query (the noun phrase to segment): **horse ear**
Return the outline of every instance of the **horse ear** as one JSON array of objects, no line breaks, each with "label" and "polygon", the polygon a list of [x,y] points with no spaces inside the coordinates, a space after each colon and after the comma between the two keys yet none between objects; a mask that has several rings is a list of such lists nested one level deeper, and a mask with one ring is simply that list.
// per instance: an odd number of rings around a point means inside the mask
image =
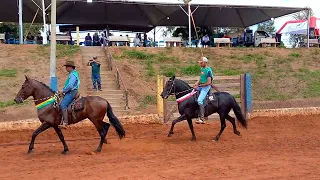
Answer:
[{"label": "horse ear", "polygon": [[170,78],[173,80],[175,80],[175,75],[174,75]]},{"label": "horse ear", "polygon": [[25,78],[28,82],[29,79],[27,75],[25,75]]}]

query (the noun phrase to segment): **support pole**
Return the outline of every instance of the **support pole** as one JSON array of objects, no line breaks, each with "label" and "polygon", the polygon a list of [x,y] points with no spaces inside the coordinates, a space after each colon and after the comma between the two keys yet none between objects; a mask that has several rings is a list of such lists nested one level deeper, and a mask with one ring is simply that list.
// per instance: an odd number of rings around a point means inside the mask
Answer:
[{"label": "support pole", "polygon": [[191,47],[191,11],[190,2],[188,2],[188,17],[189,31],[189,47]]},{"label": "support pole", "polygon": [[47,33],[46,18],[45,6],[45,2],[46,1],[42,0],[42,5],[43,19],[43,29],[44,33],[43,40],[43,44],[47,44]]},{"label": "support pole", "polygon": [[77,44],[79,47],[80,43],[80,37],[79,30],[79,26],[76,26],[76,32]]},{"label": "support pole", "polygon": [[310,13],[310,7],[308,10],[307,25],[307,46],[309,49],[309,40],[310,36],[309,38],[310,34],[310,15],[311,11]]},{"label": "support pole", "polygon": [[19,0],[19,43],[22,44],[23,44],[23,0]]},{"label": "support pole", "polygon": [[50,56],[50,86],[52,90],[57,91],[58,89],[58,80],[56,76],[56,0],[52,0],[51,13],[51,36],[50,40],[51,42],[50,49],[51,47]]},{"label": "support pole", "polygon": [[156,47],[156,25],[154,28],[154,47]]}]

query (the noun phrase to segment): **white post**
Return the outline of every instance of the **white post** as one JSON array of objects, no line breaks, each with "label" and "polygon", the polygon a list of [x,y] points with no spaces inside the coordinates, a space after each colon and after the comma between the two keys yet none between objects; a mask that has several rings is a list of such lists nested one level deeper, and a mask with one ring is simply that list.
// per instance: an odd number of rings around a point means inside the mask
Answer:
[{"label": "white post", "polygon": [[309,40],[310,36],[309,38],[310,30],[310,9],[308,9],[307,25],[307,46],[309,49]]},{"label": "white post", "polygon": [[43,44],[47,44],[47,33],[46,18],[45,6],[45,2],[46,1],[42,0],[42,5],[43,19],[43,26],[44,24],[43,28],[44,32],[43,40]]},{"label": "white post", "polygon": [[23,38],[24,40],[23,35],[23,1],[21,0],[19,0],[19,40],[20,44],[23,44]]},{"label": "white post", "polygon": [[189,47],[191,47],[191,13],[190,2],[188,2],[188,14],[189,28]]},{"label": "white post", "polygon": [[51,30],[50,45],[51,49],[50,54],[50,85],[52,90],[57,91],[58,89],[58,81],[56,75],[56,0],[52,0],[51,13]]}]

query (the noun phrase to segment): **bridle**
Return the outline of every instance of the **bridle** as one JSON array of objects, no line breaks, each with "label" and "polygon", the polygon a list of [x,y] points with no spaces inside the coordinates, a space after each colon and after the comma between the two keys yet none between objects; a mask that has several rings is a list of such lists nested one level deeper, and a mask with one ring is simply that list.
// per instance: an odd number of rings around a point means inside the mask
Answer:
[{"label": "bridle", "polygon": [[[187,92],[191,90],[193,90],[193,88],[188,89],[180,92],[175,92],[175,85],[174,87],[175,83],[175,80],[168,80],[168,82],[172,81],[173,82],[170,89],[169,94],[170,95],[178,95],[182,93]],[[173,88],[174,90],[172,93]]]}]

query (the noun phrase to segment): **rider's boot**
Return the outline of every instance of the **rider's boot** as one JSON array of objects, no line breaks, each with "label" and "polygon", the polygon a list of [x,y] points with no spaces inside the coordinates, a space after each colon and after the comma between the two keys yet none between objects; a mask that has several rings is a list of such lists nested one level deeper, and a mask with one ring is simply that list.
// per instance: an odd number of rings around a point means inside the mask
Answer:
[{"label": "rider's boot", "polygon": [[200,104],[199,107],[199,118],[197,122],[195,123],[201,124],[205,124],[205,121],[204,123],[205,119],[204,117],[205,113],[205,109],[203,104]]},{"label": "rider's boot", "polygon": [[66,110],[62,110],[62,116],[61,125],[60,123],[59,128],[61,128],[65,129],[67,127],[68,123],[68,111]]}]

